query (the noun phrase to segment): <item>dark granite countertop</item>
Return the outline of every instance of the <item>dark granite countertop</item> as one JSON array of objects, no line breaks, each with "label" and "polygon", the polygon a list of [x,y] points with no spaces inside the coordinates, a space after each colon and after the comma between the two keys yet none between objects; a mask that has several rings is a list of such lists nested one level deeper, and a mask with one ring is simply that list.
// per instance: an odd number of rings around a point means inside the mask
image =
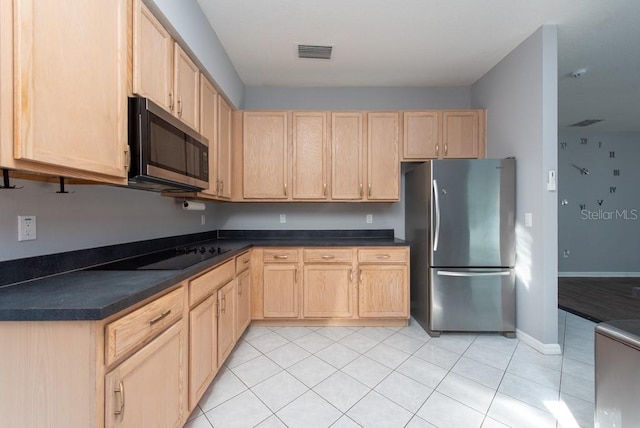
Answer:
[{"label": "dark granite countertop", "polygon": [[356,234],[338,234],[333,236],[329,233],[274,234],[222,233],[218,238],[218,243],[230,251],[182,270],[142,270],[134,271],[92,270],[78,270],[0,287],[0,321],[80,320],[101,320],[173,286],[182,281],[228,260],[253,246],[267,247],[312,246],[320,247],[335,246],[408,246],[408,242],[385,235],[367,237]]}]

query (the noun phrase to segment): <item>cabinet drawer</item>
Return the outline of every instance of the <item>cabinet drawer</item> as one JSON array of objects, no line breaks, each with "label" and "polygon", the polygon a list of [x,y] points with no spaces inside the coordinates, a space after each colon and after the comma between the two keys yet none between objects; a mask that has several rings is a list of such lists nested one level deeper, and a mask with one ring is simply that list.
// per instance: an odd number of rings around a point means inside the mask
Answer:
[{"label": "cabinet drawer", "polygon": [[305,263],[312,262],[316,263],[319,262],[327,262],[350,263],[352,260],[352,252],[351,248],[327,248],[325,249],[304,249],[303,254],[303,258]]},{"label": "cabinet drawer", "polygon": [[235,274],[235,263],[233,259],[190,281],[189,286],[189,303],[190,307],[207,296],[213,293],[215,289],[231,280]]},{"label": "cabinet drawer", "polygon": [[184,288],[181,287],[159,298],[111,323],[106,326],[106,363],[109,365],[128,352],[146,343],[181,317],[183,312],[184,296]]},{"label": "cabinet drawer", "polygon": [[236,265],[235,269],[236,273],[237,274],[245,270],[249,267],[251,254],[250,252],[246,252],[236,257]]},{"label": "cabinet drawer", "polygon": [[263,257],[264,262],[298,262],[298,253],[297,249],[265,249],[263,252]]},{"label": "cabinet drawer", "polygon": [[360,249],[358,251],[358,261],[362,263],[404,263],[408,261],[408,249],[406,248],[373,247],[372,248]]}]

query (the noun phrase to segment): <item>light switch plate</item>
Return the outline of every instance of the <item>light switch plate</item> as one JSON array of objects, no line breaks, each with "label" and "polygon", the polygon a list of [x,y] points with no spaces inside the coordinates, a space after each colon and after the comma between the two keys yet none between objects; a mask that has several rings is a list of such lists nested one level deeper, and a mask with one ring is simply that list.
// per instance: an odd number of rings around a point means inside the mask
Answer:
[{"label": "light switch plate", "polygon": [[281,224],[285,224],[286,222],[286,214],[280,214],[280,222]]},{"label": "light switch plate", "polygon": [[366,217],[366,223],[368,224],[372,224],[373,222],[373,218],[372,214],[367,214]]},{"label": "light switch plate", "polygon": [[18,216],[18,241],[36,240],[36,216]]},{"label": "light switch plate", "polygon": [[532,213],[525,213],[525,226],[528,227],[532,227],[532,222],[533,224],[532,217]]}]

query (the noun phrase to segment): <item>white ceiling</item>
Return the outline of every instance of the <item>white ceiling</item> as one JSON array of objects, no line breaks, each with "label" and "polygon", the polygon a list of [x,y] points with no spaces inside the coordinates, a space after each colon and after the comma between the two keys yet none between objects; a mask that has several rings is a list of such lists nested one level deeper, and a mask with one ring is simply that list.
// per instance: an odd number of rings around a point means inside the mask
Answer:
[{"label": "white ceiling", "polygon": [[[640,131],[640,0],[272,0],[197,0],[212,25],[246,86],[296,86],[311,87],[380,86],[431,87],[470,86],[543,24],[558,24],[559,129],[585,119],[606,119],[589,130]],[[296,43],[334,45],[333,59],[329,61],[296,59]],[[585,67],[588,73],[581,79],[570,78],[570,72]]]}]

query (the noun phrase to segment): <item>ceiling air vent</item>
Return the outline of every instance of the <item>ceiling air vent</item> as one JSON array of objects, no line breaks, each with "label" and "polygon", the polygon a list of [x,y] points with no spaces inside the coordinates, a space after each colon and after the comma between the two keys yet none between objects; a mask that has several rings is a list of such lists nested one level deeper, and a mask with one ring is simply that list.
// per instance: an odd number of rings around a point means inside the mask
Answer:
[{"label": "ceiling air vent", "polygon": [[586,127],[599,122],[603,121],[603,119],[588,119],[573,124],[568,126],[572,127]]},{"label": "ceiling air vent", "polygon": [[322,59],[327,60],[331,59],[332,51],[332,46],[311,45],[299,44],[297,46],[298,54],[298,58],[305,59]]}]

